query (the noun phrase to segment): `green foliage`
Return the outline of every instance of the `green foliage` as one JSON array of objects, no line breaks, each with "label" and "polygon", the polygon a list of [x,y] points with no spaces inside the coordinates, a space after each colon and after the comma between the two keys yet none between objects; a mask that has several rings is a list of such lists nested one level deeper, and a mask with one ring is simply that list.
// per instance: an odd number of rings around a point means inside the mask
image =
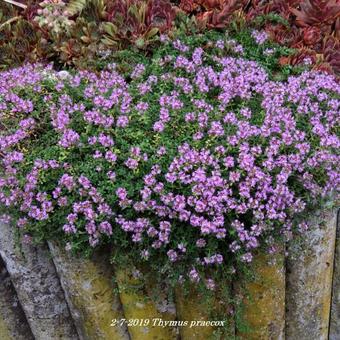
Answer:
[{"label": "green foliage", "polygon": [[34,62],[48,55],[51,51],[50,47],[49,47],[42,31],[37,30],[33,23],[23,17],[11,6],[1,1],[0,8],[0,69],[6,68],[8,65],[13,66],[19,65],[27,61],[30,62]]},{"label": "green foliage", "polygon": [[[158,0],[88,0],[73,0],[68,3],[60,2],[40,2],[40,8],[36,2],[23,12],[3,2],[0,3],[0,68],[21,64],[26,61],[33,62],[37,60],[52,61],[59,67],[63,65],[75,65],[82,68],[93,68],[95,64],[94,59],[100,59],[111,51],[125,49],[131,46],[139,50],[150,52],[153,48],[157,48],[157,40],[160,34],[166,33],[171,36],[180,33],[196,34],[205,30],[226,28],[230,31],[239,31],[251,27],[265,30],[273,40],[281,44],[283,48],[298,48],[296,55],[281,59],[282,64],[295,66],[303,64],[304,58],[310,58],[315,68],[328,72],[339,72],[338,56],[340,47],[339,38],[339,5],[333,0],[327,4],[321,1],[280,0],[267,2],[249,1],[232,1],[224,3],[219,1],[203,0],[184,0],[180,1]],[[301,8],[296,7],[301,2]]]},{"label": "green foliage", "polygon": [[[66,11],[72,16],[80,13],[88,6],[89,1],[85,0],[72,0],[68,3]],[[92,3],[92,1],[89,2]]]},{"label": "green foliage", "polygon": [[256,26],[262,27],[267,23],[280,24],[286,26],[284,27],[289,27],[289,23],[287,19],[283,18],[281,15],[276,13],[271,12],[267,14],[262,14],[258,16],[253,20],[253,24]]},{"label": "green foliage", "polygon": [[[177,154],[177,146],[189,141],[194,148],[217,147],[222,140],[212,136],[197,141],[190,139],[196,128],[185,122],[183,112],[176,113],[163,134],[154,133],[152,127],[159,114],[159,104],[160,96],[175,89],[175,84],[162,79],[169,69],[159,62],[165,57],[176,58],[182,54],[170,43],[158,44],[158,38],[154,37],[158,47],[152,50],[131,48],[116,52],[104,59],[96,60],[96,48],[101,41],[100,28],[114,40],[119,28],[113,23],[107,22],[99,27],[93,22],[88,22],[79,16],[70,30],[61,34],[56,32],[57,49],[63,62],[80,65],[81,58],[93,59],[93,66],[96,70],[115,66],[128,85],[128,90],[135,106],[140,99],[149,105],[148,114],[142,115],[133,107],[130,117],[133,122],[123,129],[114,127],[108,131],[114,138],[114,145],[112,149],[120,159],[120,164],[115,167],[118,184],[108,181],[106,174],[112,167],[104,161],[92,157],[96,148],[87,143],[88,138],[102,132],[101,128],[84,122],[81,110],[74,110],[69,128],[80,133],[80,144],[73,149],[65,149],[59,145],[59,132],[51,127],[51,107],[62,97],[56,88],[57,78],[46,78],[41,82],[42,92],[37,94],[32,87],[18,88],[13,91],[21,97],[32,101],[34,109],[30,114],[38,122],[33,135],[20,145],[20,151],[25,152],[25,161],[20,166],[21,184],[25,183],[25,175],[31,170],[35,160],[54,160],[71,164],[68,173],[77,177],[81,174],[89,178],[109,205],[115,209],[118,205],[116,191],[118,185],[127,189],[129,197],[135,197],[143,187],[143,176],[150,171],[150,165],[155,163],[165,170]],[[169,35],[174,39],[179,39],[192,49],[199,47],[208,52],[203,59],[206,66],[217,66],[214,57],[233,56],[240,57],[240,52],[235,51],[234,46],[241,43],[243,49],[242,58],[255,61],[265,68],[271,80],[285,80],[288,76],[304,70],[288,66],[281,66],[279,61],[281,57],[289,56],[291,50],[267,41],[262,44],[256,44],[250,29],[237,30],[241,26],[237,23],[228,31],[207,31],[203,35],[193,19],[185,17],[176,19],[179,26]],[[182,276],[192,268],[193,262],[200,254],[193,240],[197,239],[198,233],[195,228],[188,228],[185,222],[174,221],[175,232],[170,242],[176,245],[184,243],[186,247],[186,257],[174,267],[169,261],[165,247],[152,254],[153,260],[146,264],[141,259],[141,251],[150,247],[150,240],[146,238],[142,244],[131,246],[130,236],[121,227],[116,227],[112,236],[104,235],[101,240],[105,246],[108,242],[113,248],[112,261],[116,266],[131,267],[138,267],[147,281],[151,278],[164,286],[164,282],[170,287],[175,287]],[[85,220],[79,220],[76,234],[66,235],[61,229],[61,225],[65,223],[65,216],[70,213],[72,204],[79,201],[78,193],[68,193],[69,206],[55,211],[48,219],[27,225],[24,232],[34,235],[37,242],[50,238],[59,239],[72,243],[73,252],[90,253],[89,238],[85,230]],[[229,228],[226,242],[207,236],[207,255],[220,251],[226,258],[224,266],[218,270],[214,267],[205,269],[208,277],[212,277],[218,282],[227,282],[232,277],[250,276],[246,266],[236,255],[229,256],[226,243],[235,238],[236,230]],[[261,97],[255,95],[250,99],[235,98],[227,107],[237,114],[244,107],[248,107],[254,114],[250,119],[250,123],[261,127],[265,118],[265,113],[261,107]],[[68,80],[60,81],[64,87],[61,92],[69,97],[75,103],[84,105],[86,111],[94,108],[93,100],[83,94],[89,79],[85,79],[84,83],[74,86]],[[157,91],[140,94],[139,87],[141,79],[137,80],[130,73],[141,63],[147,69],[142,76],[143,81],[152,74],[162,80],[157,86]],[[63,173],[64,169],[60,168],[39,174],[38,187],[40,192],[51,194]],[[132,171],[127,170],[122,163],[125,156],[129,154],[131,146],[138,146],[149,155],[149,160],[141,164],[139,168]],[[212,295],[225,302],[237,304],[237,298],[232,298],[233,292],[222,285],[221,291],[207,293],[203,280],[198,287],[204,294],[208,306]],[[204,99],[209,103],[215,104],[219,91],[212,91],[206,94],[196,90],[193,95],[181,95],[185,110],[193,108],[191,99]],[[319,141],[313,139],[306,116],[297,119],[298,128],[311,135],[310,139],[313,149],[319,145]],[[26,115],[19,112],[16,116],[3,119],[9,132],[13,132],[19,121]],[[186,195],[190,192],[190,188],[176,184],[165,183],[165,189]],[[280,226],[277,222],[270,231],[271,239],[281,239]],[[254,145],[269,146],[266,138],[255,136],[249,141]],[[158,160],[157,152],[160,146],[166,146],[167,156]],[[136,212],[129,208],[123,208],[125,216],[132,219],[136,218]],[[290,185],[295,186],[294,190],[302,197],[305,191],[295,185],[296,179],[292,178]],[[116,118],[119,113],[115,104],[106,113]],[[326,175],[321,171],[315,171],[314,175],[321,184]],[[237,155],[238,149],[224,143],[230,154]],[[252,215],[244,215],[244,221],[249,227],[252,223]],[[185,76],[183,69],[170,69],[177,76]],[[232,126],[225,125],[227,135],[235,133]],[[217,119],[222,119],[217,110],[210,114]],[[231,215],[225,217],[227,226],[235,216]],[[46,103],[42,94],[51,96],[50,102]],[[221,41],[226,43],[222,49],[216,45]],[[143,16],[143,12],[135,13],[135,6],[133,16]],[[217,316],[220,311],[206,309]],[[282,152],[291,153],[289,147],[285,147]],[[157,219],[150,214],[150,219],[156,223]],[[112,93],[103,94],[106,100]],[[184,290],[189,290],[188,282],[184,286]],[[216,338],[226,335],[217,333]],[[235,319],[240,323],[238,314]],[[99,166],[101,170],[95,171]],[[259,162],[264,160],[259,157]]]}]

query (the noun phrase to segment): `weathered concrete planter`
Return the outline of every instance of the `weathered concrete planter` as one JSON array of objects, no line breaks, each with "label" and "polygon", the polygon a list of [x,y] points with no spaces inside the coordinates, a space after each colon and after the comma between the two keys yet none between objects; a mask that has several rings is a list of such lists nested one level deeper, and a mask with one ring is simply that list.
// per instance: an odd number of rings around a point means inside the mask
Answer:
[{"label": "weathered concrete planter", "polygon": [[3,316],[1,316],[0,321],[0,338],[5,339],[13,339],[12,334],[11,336],[10,332],[9,328],[7,324],[3,318]]},{"label": "weathered concrete planter", "polygon": [[97,254],[90,260],[82,258],[76,258],[67,252],[60,246],[53,242],[49,242],[49,247],[66,296],[67,301],[79,335],[81,339],[90,340],[104,339],[129,340],[126,324],[111,326],[113,320],[121,320],[124,316],[118,294],[114,292],[115,287],[112,280],[113,272],[109,262],[109,254]]},{"label": "weathered concrete planter", "polygon": [[47,247],[43,246],[36,247],[28,244],[23,244],[21,250],[17,247],[13,230],[8,224],[0,223],[0,254],[6,266],[29,324],[32,332],[36,340],[56,339],[71,340],[76,340],[78,337],[61,286]]},{"label": "weathered concrete planter", "polygon": [[[49,248],[24,245],[21,253],[16,246],[12,230],[6,225],[0,225],[0,254],[3,259],[16,292],[12,290],[11,297],[17,293],[28,323],[21,312],[21,329],[10,327],[11,321],[17,322],[18,314],[11,306],[11,300],[3,285],[0,289],[0,340],[39,339],[94,340],[98,339],[117,340],[174,340],[209,339],[286,340],[340,340],[340,228],[336,237],[336,208],[315,213],[311,218],[314,228],[309,231],[302,243],[291,244],[286,248],[282,244],[274,254],[257,253],[254,258],[255,280],[246,283],[249,295],[244,300],[243,317],[250,329],[250,333],[231,322],[229,336],[223,335],[216,338],[214,333],[219,327],[160,326],[166,321],[187,321],[189,325],[193,321],[208,321],[210,317],[203,298],[199,293],[193,290],[185,297],[180,287],[176,290],[175,305],[168,302],[164,293],[164,303],[159,304],[152,300],[149,289],[139,290],[129,289],[130,286],[138,285],[139,281],[125,268],[121,269],[115,268],[109,263],[109,251],[105,254],[96,254],[92,259],[76,258],[54,242],[49,243]],[[229,318],[232,308],[227,308],[225,301],[221,312],[225,311],[224,320]],[[235,294],[241,295],[242,291],[236,290],[241,282],[225,283],[235,288]],[[216,306],[221,302],[213,297],[209,304]],[[290,256],[285,259],[285,250]]]},{"label": "weathered concrete planter", "polygon": [[32,340],[34,339],[19,301],[7,271],[0,257],[0,339],[19,340]]},{"label": "weathered concrete planter", "polygon": [[[202,302],[203,298],[199,294],[197,291],[193,290],[188,293],[189,294],[185,296],[181,288],[176,289],[176,302],[177,316],[178,320],[185,322],[186,320],[188,323],[188,325],[179,327],[181,338],[182,340],[186,340],[195,339],[200,340],[211,339],[214,332],[214,328],[210,326],[197,327],[191,327],[191,323],[197,321],[205,321],[209,320],[209,316],[207,312],[207,306]],[[212,301],[213,305],[216,301]]]},{"label": "weathered concrete planter", "polygon": [[310,221],[312,226],[311,230],[307,233],[301,245],[292,245],[288,247],[287,272],[286,283],[287,281],[286,302],[287,307],[286,316],[286,338],[293,340],[297,339],[304,340],[316,339],[321,340],[328,340],[332,286],[333,267],[334,259],[336,228],[336,209],[317,211]]},{"label": "weathered concrete planter", "polygon": [[333,277],[333,288],[331,312],[331,316],[329,336],[329,340],[338,340],[340,337],[340,220],[340,211],[339,209],[337,218],[336,239],[336,244],[334,264]]},{"label": "weathered concrete planter", "polygon": [[[183,323],[179,328],[180,338],[184,340],[196,339],[200,340],[219,339],[235,339],[235,327],[233,315],[233,309],[228,296],[218,296],[215,294],[209,294],[200,292],[195,287],[191,287],[186,293],[183,287],[179,286],[175,289],[176,300],[177,320]],[[231,290],[231,282],[226,282],[225,285]],[[207,324],[210,320],[214,324]]]},{"label": "weathered concrete planter", "polygon": [[285,339],[285,268],[284,261],[285,257],[284,248],[281,244],[275,254],[265,254],[261,252],[255,255],[253,262],[255,273],[255,281],[246,284],[249,297],[244,301],[243,316],[247,325],[250,329],[249,333],[240,332],[236,329],[237,335],[242,339],[248,340],[269,339],[281,340]]},{"label": "weathered concrete planter", "polygon": [[[128,321],[128,329],[132,340],[175,340],[177,337],[177,327],[170,326],[162,327],[160,320],[165,321],[174,321],[176,318],[176,314],[174,306],[167,306],[166,309],[152,301],[147,294],[140,293],[137,289],[133,289],[133,287],[139,284],[138,279],[133,277],[131,271],[122,269],[115,269],[115,276],[118,286],[120,294],[120,298],[122,303],[125,317]],[[143,323],[139,326],[134,324],[134,320],[138,320]]]}]

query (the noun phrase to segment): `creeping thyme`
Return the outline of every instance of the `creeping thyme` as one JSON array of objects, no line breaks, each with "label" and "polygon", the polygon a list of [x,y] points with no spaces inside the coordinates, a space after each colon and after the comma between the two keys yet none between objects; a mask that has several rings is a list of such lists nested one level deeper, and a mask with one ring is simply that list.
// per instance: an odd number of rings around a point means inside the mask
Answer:
[{"label": "creeping thyme", "polygon": [[[28,65],[2,73],[0,83],[1,131],[0,146],[2,161],[0,184],[0,203],[12,211],[14,224],[27,236],[62,237],[73,248],[94,247],[107,242],[112,243],[117,252],[139,263],[146,262],[168,276],[176,269],[178,273],[177,279],[204,282],[210,291],[217,286],[212,274],[225,266],[233,274],[238,263],[251,263],[255,249],[265,246],[271,251],[276,237],[291,239],[295,232],[308,232],[308,225],[302,221],[296,222],[294,217],[339,186],[339,139],[338,135],[340,86],[331,75],[307,71],[283,81],[274,81],[258,62],[244,59],[243,48],[233,46],[232,55],[228,54],[230,41],[222,35],[218,40],[203,45],[164,38],[164,51],[148,62],[131,67],[130,75],[122,74],[117,67],[109,67],[98,73],[81,71],[65,76],[39,65]],[[254,39],[262,45],[266,38],[262,33],[253,32]],[[264,58],[273,51],[264,48]]]}]

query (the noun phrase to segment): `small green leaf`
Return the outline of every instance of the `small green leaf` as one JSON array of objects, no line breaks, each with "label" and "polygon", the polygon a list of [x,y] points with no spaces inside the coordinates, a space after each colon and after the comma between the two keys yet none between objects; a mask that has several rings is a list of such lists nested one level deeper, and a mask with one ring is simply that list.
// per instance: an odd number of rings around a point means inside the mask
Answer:
[{"label": "small green leaf", "polygon": [[159,28],[155,27],[151,28],[145,35],[146,40],[147,39],[151,39],[153,37],[159,32]]},{"label": "small green leaf", "polygon": [[117,25],[116,27],[113,23],[107,22],[102,24],[102,27],[105,33],[109,34],[112,38],[113,37],[117,34],[118,30]]}]

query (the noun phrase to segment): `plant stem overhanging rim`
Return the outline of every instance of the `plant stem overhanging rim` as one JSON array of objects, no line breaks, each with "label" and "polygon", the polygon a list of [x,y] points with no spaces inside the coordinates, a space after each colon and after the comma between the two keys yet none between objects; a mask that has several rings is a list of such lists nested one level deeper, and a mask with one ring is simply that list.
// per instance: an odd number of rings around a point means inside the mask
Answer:
[{"label": "plant stem overhanging rim", "polygon": [[14,17],[8,20],[2,24],[0,26],[0,31],[7,25],[8,25],[22,18],[21,16],[18,16]]},{"label": "plant stem overhanging rim", "polygon": [[27,7],[27,5],[21,3],[13,0],[2,0],[5,2],[21,8],[24,9],[28,8]]}]

